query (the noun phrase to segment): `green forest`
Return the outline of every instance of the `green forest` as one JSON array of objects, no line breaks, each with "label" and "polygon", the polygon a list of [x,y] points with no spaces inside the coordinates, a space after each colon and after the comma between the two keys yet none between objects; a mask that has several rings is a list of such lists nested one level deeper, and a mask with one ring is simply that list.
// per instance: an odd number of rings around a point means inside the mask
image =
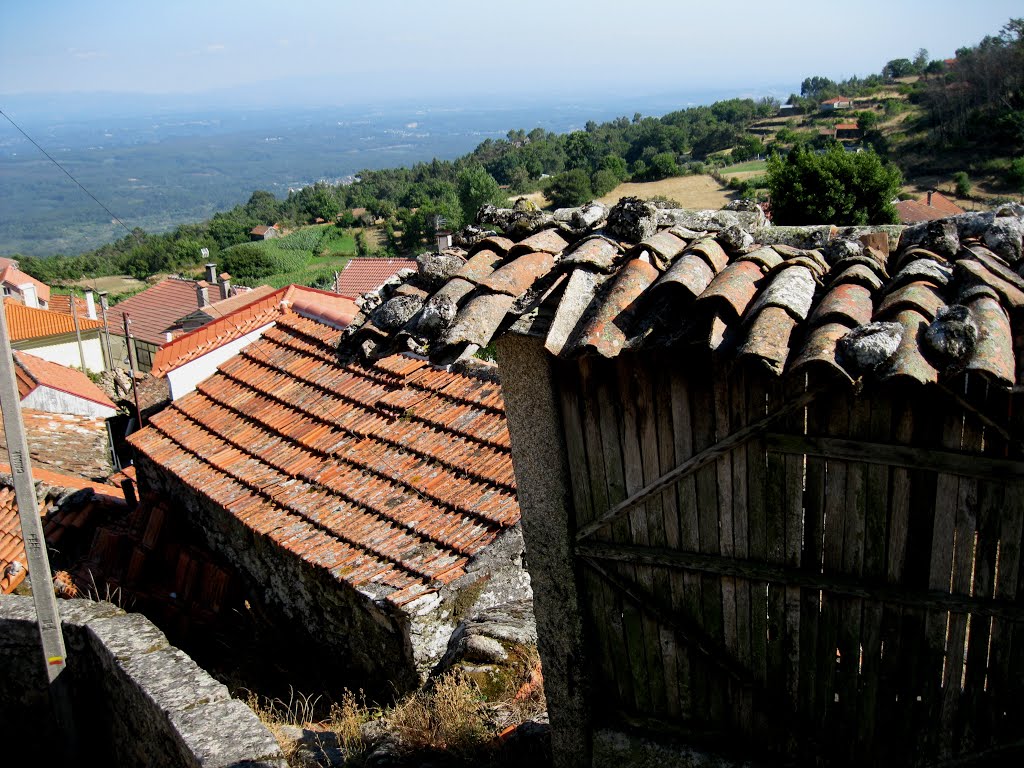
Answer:
[{"label": "green forest", "polygon": [[[416,253],[429,243],[438,224],[454,229],[472,220],[481,204],[507,202],[511,195],[542,191],[554,207],[576,205],[608,193],[624,181],[651,181],[689,174],[713,174],[753,158],[769,158],[765,176],[729,183],[737,196],[764,197],[771,191],[783,223],[798,223],[801,216],[782,204],[791,185],[805,184],[800,193],[809,200],[816,195],[809,179],[823,163],[842,175],[844,165],[871,167],[881,198],[899,191],[901,174],[954,174],[970,191],[971,179],[983,177],[1009,198],[1024,192],[1024,19],[1011,19],[999,33],[958,50],[954,60],[932,60],[923,49],[912,57],[885,62],[879,73],[838,82],[816,75],[807,77],[785,107],[773,99],[732,99],[652,117],[638,114],[601,123],[587,122],[585,129],[561,135],[541,129],[509,131],[505,139],[487,139],[470,153],[452,161],[435,160],[401,168],[362,171],[351,184],[316,184],[292,192],[283,201],[265,190],[254,191],[246,203],[160,235],[136,229],[115,242],[77,256],[21,257],[24,270],[50,284],[87,276],[125,274],[143,278],[155,273],[179,271],[196,264],[202,248],[241,280],[257,280],[269,270],[300,274],[297,260],[287,261],[287,246],[247,247],[253,226],[277,223],[291,229],[314,223],[328,223],[316,230],[316,242],[294,250],[314,255],[350,252],[386,255]],[[838,96],[862,100],[868,107],[846,112],[841,119],[856,122],[866,160],[846,161],[835,136],[836,115],[821,112],[821,101]],[[838,223],[891,220],[891,206],[842,202],[814,213]],[[325,262],[316,279],[323,280],[333,262]],[[364,227],[377,227],[376,237],[367,237]]]}]

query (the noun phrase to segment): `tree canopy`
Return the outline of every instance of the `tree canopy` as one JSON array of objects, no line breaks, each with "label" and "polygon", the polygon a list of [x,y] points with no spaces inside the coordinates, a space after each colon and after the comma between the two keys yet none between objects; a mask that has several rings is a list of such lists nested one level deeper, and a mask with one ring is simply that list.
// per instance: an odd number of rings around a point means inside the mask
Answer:
[{"label": "tree canopy", "polygon": [[768,159],[767,178],[773,223],[781,225],[803,225],[828,223],[842,225],[884,224],[898,222],[898,217],[892,201],[898,193],[902,181],[900,172],[894,165],[884,163],[873,151],[849,153],[840,145],[834,144],[821,154],[799,145],[784,158],[776,154]]}]

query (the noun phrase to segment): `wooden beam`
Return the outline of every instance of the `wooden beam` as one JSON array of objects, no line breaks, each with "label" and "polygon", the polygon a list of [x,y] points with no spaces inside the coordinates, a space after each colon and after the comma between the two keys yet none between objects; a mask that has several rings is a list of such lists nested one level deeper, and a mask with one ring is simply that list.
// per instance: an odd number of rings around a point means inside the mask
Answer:
[{"label": "wooden beam", "polygon": [[826,574],[750,560],[646,547],[640,547],[599,542],[576,544],[575,553],[590,562],[605,560],[637,563],[740,578],[758,582],[767,582],[816,590],[914,607],[998,617],[1003,620],[1024,621],[1024,605],[1009,601],[952,594],[938,590],[909,590],[903,587],[837,574]]},{"label": "wooden beam", "polygon": [[820,393],[820,388],[807,392],[765,417],[733,433],[727,437],[697,454],[636,492],[610,509],[598,518],[577,530],[576,541],[581,541],[614,521],[650,497],[714,461],[719,457],[763,431],[766,427],[796,410],[804,407]]},{"label": "wooden beam", "polygon": [[1001,481],[1024,478],[1024,461],[1008,460],[944,450],[929,449],[912,446],[869,442],[836,438],[770,433],[763,437],[769,449],[783,453],[790,453],[914,469],[921,469],[943,473]]}]

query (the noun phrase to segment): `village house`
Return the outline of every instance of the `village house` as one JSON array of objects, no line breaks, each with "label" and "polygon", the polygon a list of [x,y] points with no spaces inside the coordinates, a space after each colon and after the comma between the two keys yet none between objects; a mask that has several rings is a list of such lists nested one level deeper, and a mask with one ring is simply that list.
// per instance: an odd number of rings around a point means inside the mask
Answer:
[{"label": "village house", "polygon": [[47,310],[51,293],[49,286],[21,271],[16,260],[0,257],[0,283],[4,297],[11,297],[19,301],[27,307]]},{"label": "village house", "polygon": [[15,375],[22,406],[39,411],[77,415],[101,419],[113,417],[118,412],[116,406],[84,372],[53,363],[25,352],[14,351]]},{"label": "village house", "polygon": [[903,200],[893,203],[902,224],[916,224],[940,219],[959,214],[965,213],[964,209],[951,200],[935,190],[930,190],[916,200]]},{"label": "village house", "polygon": [[848,109],[852,107],[852,101],[845,97],[834,97],[821,102],[819,107],[823,111],[834,111],[844,109]]},{"label": "village house", "polygon": [[107,369],[101,336],[103,327],[103,322],[85,317],[75,318],[69,315],[27,306],[10,297],[5,297],[4,307],[10,340],[14,349],[25,351],[50,362],[69,367],[75,367],[97,374]]},{"label": "village house", "polygon": [[270,239],[277,237],[280,233],[276,225],[259,225],[250,230],[250,239],[254,241],[260,241]]},{"label": "village house", "polygon": [[335,292],[353,299],[378,289],[404,269],[416,269],[416,263],[413,259],[393,258],[355,257],[350,259],[336,276],[335,283]]},{"label": "village house", "polygon": [[171,400],[176,400],[194,390],[197,384],[214,373],[220,364],[232,357],[274,325],[280,316],[290,311],[301,315],[322,319],[329,318],[331,322],[339,327],[347,326],[358,310],[351,299],[332,293],[302,286],[291,285],[268,293],[257,290],[246,296],[249,300],[246,304],[183,335],[164,345],[155,356],[151,376],[167,379]]},{"label": "village house", "polygon": [[254,288],[232,285],[230,275],[225,272],[218,274],[214,263],[206,263],[204,285],[197,281],[196,307],[193,311],[177,319],[166,329],[175,337],[205,325],[274,292],[274,288],[265,284]]},{"label": "village house", "polygon": [[610,211],[597,203],[554,213],[485,208],[478,222],[502,231],[479,240],[464,257],[424,254],[417,274],[364,300],[341,351],[367,364],[402,348],[447,365],[496,344],[528,556],[556,765],[773,764],[902,765],[978,759],[1019,749],[1019,724],[1024,713],[1023,647],[1011,640],[1024,608],[1019,576],[1024,514],[1024,423],[1021,419],[1024,206],[904,227],[770,227],[753,211],[681,212],[627,198]]},{"label": "village house", "polygon": [[[139,517],[152,543],[169,523],[189,529],[191,540],[223,561],[246,587],[250,604],[314,658],[322,659],[323,684],[359,681],[376,691],[402,692],[414,688],[444,655],[454,628],[474,611],[510,601],[529,600],[528,578],[523,569],[519,513],[500,390],[490,364],[445,371],[414,357],[396,355],[369,365],[340,363],[335,349],[351,316],[336,312],[343,299],[302,288],[265,315],[251,318],[263,335],[220,364],[218,371],[150,419],[149,426],[131,436],[141,500]],[[258,326],[265,319],[273,319],[272,327]],[[141,570],[146,547],[139,550]]]}]

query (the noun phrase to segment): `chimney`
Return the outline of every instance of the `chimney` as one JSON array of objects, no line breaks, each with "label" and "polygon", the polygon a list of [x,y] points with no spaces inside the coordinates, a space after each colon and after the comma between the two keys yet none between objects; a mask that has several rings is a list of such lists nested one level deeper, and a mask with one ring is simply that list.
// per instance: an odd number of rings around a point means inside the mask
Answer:
[{"label": "chimney", "polygon": [[93,290],[91,289],[85,289],[85,300],[87,308],[87,318],[95,320],[97,319],[96,307]]},{"label": "chimney", "polygon": [[220,284],[220,294],[222,299],[226,299],[230,297],[231,287],[231,276],[226,272],[220,274],[219,278]]},{"label": "chimney", "polygon": [[165,331],[165,342],[171,342],[173,339],[173,332],[168,330],[169,331]]},{"label": "chimney", "polygon": [[205,263],[205,279],[208,284],[216,284],[217,280],[216,265],[215,263]]},{"label": "chimney", "polygon": [[207,307],[210,303],[208,289],[209,291],[209,284],[207,281],[201,280],[196,282],[197,303],[199,308]]},{"label": "chimney", "polygon": [[932,205],[932,198],[933,192],[932,190],[928,190],[927,195],[927,204],[930,208]]},{"label": "chimney", "polygon": [[452,247],[452,232],[445,230],[443,230],[436,233],[437,252],[441,252]]},{"label": "chimney", "polygon": [[22,293],[24,304],[26,307],[39,308],[39,304],[37,295],[35,285],[31,283],[27,283],[18,287]]}]

